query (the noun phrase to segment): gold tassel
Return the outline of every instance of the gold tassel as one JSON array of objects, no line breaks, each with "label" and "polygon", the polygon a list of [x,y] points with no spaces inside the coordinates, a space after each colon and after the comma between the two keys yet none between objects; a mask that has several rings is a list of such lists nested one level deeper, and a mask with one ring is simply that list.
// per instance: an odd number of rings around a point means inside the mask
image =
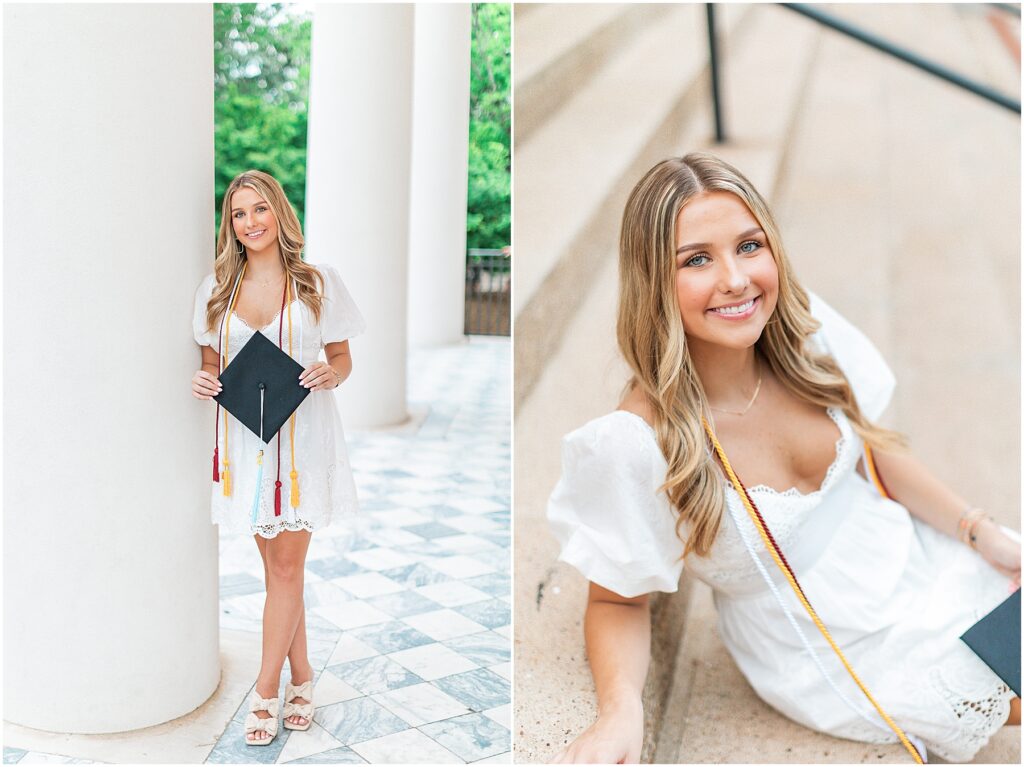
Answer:
[{"label": "gold tassel", "polygon": [[297,477],[297,471],[293,469],[290,473],[291,482],[290,501],[291,508],[298,508],[300,503],[299,496],[299,487]]},{"label": "gold tassel", "polygon": [[223,494],[225,496],[231,496],[231,482],[230,471],[225,460],[225,467],[222,474]]}]

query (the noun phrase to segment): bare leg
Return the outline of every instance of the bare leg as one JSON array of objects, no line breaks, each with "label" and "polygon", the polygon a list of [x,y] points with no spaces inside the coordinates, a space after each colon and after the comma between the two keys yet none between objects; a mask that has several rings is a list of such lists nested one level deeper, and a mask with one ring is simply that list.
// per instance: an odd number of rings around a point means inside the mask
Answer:
[{"label": "bare leg", "polygon": [[[305,682],[313,679],[313,670],[308,660],[304,604],[303,600],[303,612],[288,652],[288,657],[291,681],[294,686],[298,686]],[[265,584],[269,585],[269,574],[266,555],[267,540],[257,535],[255,539],[263,560],[265,576]],[[293,715],[286,718],[291,722],[300,726],[306,724],[306,718],[297,715]],[[301,704],[310,702],[303,698],[294,698],[294,702]]]},{"label": "bare leg", "polygon": [[[304,613],[302,592],[305,558],[311,535],[306,531],[286,531],[269,540],[257,540],[264,562],[267,591],[263,619],[263,639],[261,668],[256,684],[256,691],[262,698],[276,697],[284,658],[288,655]],[[264,731],[256,731],[249,739],[264,739],[268,734]],[[267,712],[259,712],[257,716],[268,718]],[[293,668],[293,681],[297,671]]]},{"label": "bare leg", "polygon": [[1004,725],[1019,726],[1021,723],[1021,697],[1016,697],[1010,701],[1010,715]]}]

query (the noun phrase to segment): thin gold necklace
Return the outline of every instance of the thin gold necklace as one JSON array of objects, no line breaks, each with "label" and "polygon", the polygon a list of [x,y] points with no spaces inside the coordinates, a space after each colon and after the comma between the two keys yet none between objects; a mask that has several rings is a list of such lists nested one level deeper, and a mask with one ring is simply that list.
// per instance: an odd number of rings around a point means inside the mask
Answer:
[{"label": "thin gold necklace", "polygon": [[721,412],[741,416],[745,415],[750,409],[754,403],[759,393],[762,383],[763,369],[759,362],[759,374],[758,379],[754,393],[747,405],[742,411],[727,410],[708,405],[711,409]]}]

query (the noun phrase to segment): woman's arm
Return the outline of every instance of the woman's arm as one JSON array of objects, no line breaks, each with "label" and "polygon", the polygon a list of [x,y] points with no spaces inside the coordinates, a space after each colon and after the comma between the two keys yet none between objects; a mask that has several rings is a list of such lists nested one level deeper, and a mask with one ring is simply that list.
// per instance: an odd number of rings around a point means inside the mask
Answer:
[{"label": "woman's arm", "polygon": [[325,345],[325,351],[327,358],[328,365],[335,370],[339,377],[338,385],[348,378],[352,370],[352,361],[348,340],[341,342],[333,342]]},{"label": "woman's arm", "polygon": [[347,340],[340,342],[333,342],[326,344],[324,348],[327,358],[326,364],[318,359],[305,368],[299,379],[300,383],[307,386],[312,391],[327,390],[335,388],[348,378],[352,370],[352,360],[349,348],[349,342]]},{"label": "woman's arm", "polygon": [[[911,455],[874,451],[875,462],[881,478],[893,499],[902,504],[911,514],[946,534],[959,539],[959,523],[964,512],[971,506],[936,477],[919,461]],[[1020,584],[1021,559],[1020,544],[1009,538],[997,524],[986,518],[976,523],[976,547],[979,553],[998,570]]]},{"label": "woman's arm", "polygon": [[598,720],[586,730],[555,759],[555,763],[635,763],[639,760],[643,737],[643,710],[641,696],[650,660],[650,612],[648,595],[627,599],[591,582],[585,618],[585,636],[588,658],[595,684],[598,701]]}]

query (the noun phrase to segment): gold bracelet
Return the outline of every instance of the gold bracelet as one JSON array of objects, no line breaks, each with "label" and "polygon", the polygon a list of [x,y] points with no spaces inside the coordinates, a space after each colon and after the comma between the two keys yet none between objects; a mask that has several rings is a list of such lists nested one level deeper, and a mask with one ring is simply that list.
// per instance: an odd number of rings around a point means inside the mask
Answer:
[{"label": "gold bracelet", "polygon": [[975,531],[976,525],[981,521],[986,520],[992,520],[994,523],[994,518],[987,514],[983,514],[974,519],[968,531],[969,544],[973,550],[977,550],[977,535]]},{"label": "gold bracelet", "polygon": [[957,533],[957,539],[964,543],[969,543],[967,538],[969,529],[972,525],[979,515],[984,515],[984,511],[978,507],[969,507],[962,513],[958,522]]}]

